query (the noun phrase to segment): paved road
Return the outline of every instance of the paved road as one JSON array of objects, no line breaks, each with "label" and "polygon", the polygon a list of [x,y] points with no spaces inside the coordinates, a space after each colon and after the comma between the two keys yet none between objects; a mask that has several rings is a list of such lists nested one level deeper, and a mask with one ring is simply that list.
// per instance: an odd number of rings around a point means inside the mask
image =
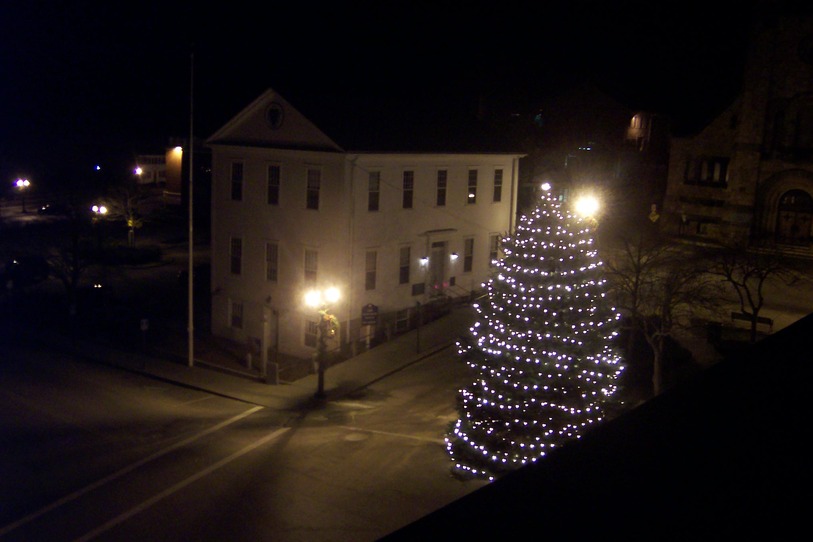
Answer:
[{"label": "paved road", "polygon": [[2,449],[0,540],[205,540],[355,541],[374,540],[484,485],[480,482],[461,482],[451,477],[441,437],[455,416],[456,389],[465,382],[464,367],[448,348],[351,395],[318,408],[291,413],[248,404],[43,351],[19,349],[4,352],[0,375],[0,441],[13,444]]}]

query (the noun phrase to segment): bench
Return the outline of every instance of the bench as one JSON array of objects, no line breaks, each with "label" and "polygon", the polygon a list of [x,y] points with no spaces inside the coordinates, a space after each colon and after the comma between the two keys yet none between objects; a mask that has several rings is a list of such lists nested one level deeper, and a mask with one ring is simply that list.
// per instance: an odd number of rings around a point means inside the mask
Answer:
[{"label": "bench", "polygon": [[[749,329],[752,321],[752,315],[742,312],[731,312],[731,318],[733,323],[744,323]],[[767,332],[772,334],[773,324],[773,319],[766,317],[758,316],[756,320],[758,329],[760,325],[767,327]]]}]

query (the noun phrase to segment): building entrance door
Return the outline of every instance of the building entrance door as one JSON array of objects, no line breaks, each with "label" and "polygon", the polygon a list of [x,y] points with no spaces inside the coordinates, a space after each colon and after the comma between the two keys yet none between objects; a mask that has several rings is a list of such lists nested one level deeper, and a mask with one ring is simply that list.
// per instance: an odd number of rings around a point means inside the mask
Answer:
[{"label": "building entrance door", "polygon": [[429,278],[430,296],[434,296],[442,294],[445,286],[444,284],[447,243],[445,241],[441,242],[432,242],[429,264]]},{"label": "building entrance door", "polygon": [[777,214],[776,237],[777,243],[809,246],[811,238],[811,229],[813,225],[813,199],[806,191],[795,189],[787,192],[781,197]]}]

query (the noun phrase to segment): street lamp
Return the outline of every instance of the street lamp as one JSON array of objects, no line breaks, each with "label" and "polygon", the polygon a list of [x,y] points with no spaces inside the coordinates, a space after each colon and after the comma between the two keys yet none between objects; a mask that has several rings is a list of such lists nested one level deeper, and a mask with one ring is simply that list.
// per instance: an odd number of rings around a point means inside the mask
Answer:
[{"label": "street lamp", "polygon": [[305,304],[312,308],[318,309],[319,319],[317,326],[317,348],[316,355],[318,379],[317,390],[314,397],[321,400],[325,398],[324,385],[324,375],[327,363],[327,339],[335,336],[338,329],[338,319],[329,312],[329,305],[334,304],[341,297],[338,288],[333,287],[322,290],[310,290],[305,295]]},{"label": "street lamp", "polygon": [[26,190],[30,187],[30,181],[27,179],[17,179],[15,184],[21,195],[22,207],[22,212],[25,213],[27,212],[25,202],[25,194]]},{"label": "street lamp", "polygon": [[591,217],[595,216],[599,208],[599,203],[597,198],[593,196],[583,196],[575,201],[575,210],[580,216],[587,217]]},{"label": "street lamp", "polygon": [[595,196],[589,195],[584,195],[575,200],[574,205],[574,209],[577,215],[581,216],[592,228],[596,228],[598,225],[598,214],[600,207],[600,202]]},{"label": "street lamp", "polygon": [[104,227],[102,220],[108,211],[107,207],[103,205],[92,205],[91,210],[94,214],[92,221],[94,227],[97,231],[97,245],[100,250],[104,242]]}]

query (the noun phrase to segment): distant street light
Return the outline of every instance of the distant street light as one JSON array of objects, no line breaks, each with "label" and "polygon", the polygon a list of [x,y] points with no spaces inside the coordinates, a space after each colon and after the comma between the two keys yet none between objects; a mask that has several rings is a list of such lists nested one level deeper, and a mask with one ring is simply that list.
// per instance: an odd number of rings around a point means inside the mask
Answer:
[{"label": "distant street light", "polygon": [[21,195],[22,211],[24,213],[26,213],[25,194],[29,187],[31,183],[28,179],[17,179],[15,184]]},{"label": "distant street light", "polygon": [[91,209],[94,214],[92,221],[96,230],[97,228],[97,245],[100,250],[104,243],[105,231],[104,233],[103,223],[100,223],[103,218],[107,214],[108,210],[104,205],[93,205]]},{"label": "distant street light", "polygon": [[327,339],[335,336],[338,329],[338,319],[329,312],[331,304],[336,303],[340,297],[340,291],[336,288],[329,288],[325,290],[310,290],[305,295],[305,304],[312,308],[318,309],[319,319],[317,326],[317,348],[316,355],[318,378],[317,390],[314,397],[321,400],[325,398],[324,385],[324,378],[327,362]]}]

